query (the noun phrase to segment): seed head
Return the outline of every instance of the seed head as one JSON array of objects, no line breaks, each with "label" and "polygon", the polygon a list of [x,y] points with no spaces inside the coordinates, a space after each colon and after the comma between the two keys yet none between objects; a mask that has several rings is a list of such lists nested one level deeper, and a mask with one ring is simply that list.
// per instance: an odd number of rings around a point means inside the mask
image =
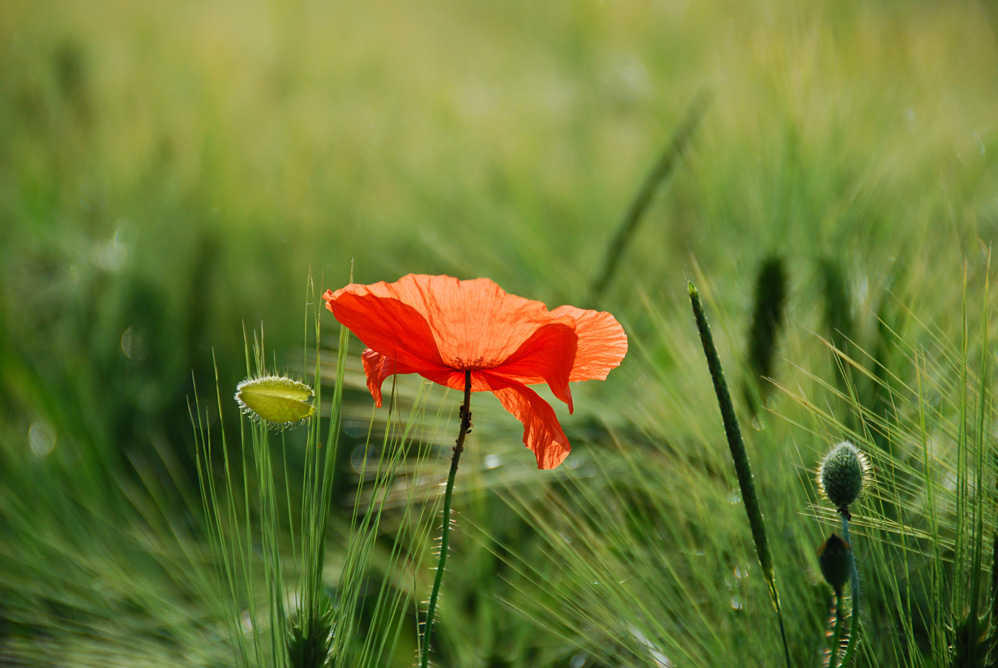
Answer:
[{"label": "seed head", "polygon": [[824,496],[839,509],[846,508],[857,499],[862,490],[869,466],[866,456],[850,442],[845,441],[835,446],[826,456],[820,466],[818,474],[819,489]]}]

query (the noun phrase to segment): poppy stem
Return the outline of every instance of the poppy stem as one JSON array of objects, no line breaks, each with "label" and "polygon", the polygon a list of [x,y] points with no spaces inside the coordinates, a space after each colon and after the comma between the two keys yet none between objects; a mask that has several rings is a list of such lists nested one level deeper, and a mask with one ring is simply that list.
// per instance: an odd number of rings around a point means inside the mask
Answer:
[{"label": "poppy stem", "polygon": [[465,384],[463,405],[460,410],[461,424],[459,433],[455,444],[449,473],[445,489],[441,535],[440,555],[433,585],[428,605],[422,649],[421,668],[428,668],[430,645],[432,635],[435,610],[448,552],[448,547],[452,494],[460,456],[463,451],[465,438],[471,427],[470,397],[471,393],[471,370],[465,370]]}]

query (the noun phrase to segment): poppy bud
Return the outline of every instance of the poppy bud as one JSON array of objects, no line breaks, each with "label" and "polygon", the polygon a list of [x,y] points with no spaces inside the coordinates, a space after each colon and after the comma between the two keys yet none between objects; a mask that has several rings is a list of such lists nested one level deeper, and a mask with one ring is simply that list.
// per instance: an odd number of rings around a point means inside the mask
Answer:
[{"label": "poppy bud", "polygon": [[284,376],[266,376],[262,377],[247,379],[238,384],[235,398],[244,414],[252,418],[261,419],[275,427],[283,427],[310,417],[314,411],[314,406],[307,401],[314,395],[312,389],[304,383]]},{"label": "poppy bud", "polygon": [[841,594],[842,588],[849,579],[852,571],[854,556],[851,546],[836,534],[832,533],[829,537],[818,549],[819,566],[826,581],[835,590],[836,594]]},{"label": "poppy bud", "polygon": [[818,476],[819,487],[822,494],[839,509],[843,509],[856,500],[862,490],[869,465],[865,455],[850,442],[845,441],[835,446],[825,457],[820,466]]}]

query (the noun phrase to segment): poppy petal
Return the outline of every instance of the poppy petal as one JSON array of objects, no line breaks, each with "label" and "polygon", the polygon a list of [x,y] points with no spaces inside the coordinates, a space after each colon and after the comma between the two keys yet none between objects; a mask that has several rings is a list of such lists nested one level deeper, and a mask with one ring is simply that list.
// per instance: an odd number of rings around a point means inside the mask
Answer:
[{"label": "poppy petal", "polygon": [[362,361],[367,381],[367,386],[375,402],[376,407],[382,407],[382,385],[389,376],[396,374],[418,373],[419,370],[402,365],[388,357],[368,348],[362,355]]},{"label": "poppy petal", "polygon": [[589,380],[604,380],[612,369],[619,366],[628,349],[627,336],[619,322],[610,313],[576,308],[568,305],[559,307],[550,312],[552,316],[569,317],[575,319],[575,331],[578,338],[577,349],[569,381],[574,382]]},{"label": "poppy petal", "polygon": [[555,396],[567,404],[570,413],[574,411],[569,382],[576,354],[577,338],[574,327],[564,324],[550,324],[540,328],[511,355],[504,364],[489,370],[490,374],[503,377],[517,384],[529,385],[543,382],[547,383]]},{"label": "poppy petal", "polygon": [[552,469],[560,465],[569,454],[571,447],[552,407],[534,391],[523,385],[513,384],[501,378],[483,373],[492,390],[505,409],[524,424],[523,441],[526,447],[534,452],[539,469]]},{"label": "poppy petal", "polygon": [[337,320],[348,328],[372,350],[413,371],[424,369],[437,369],[444,368],[434,337],[426,320],[417,310],[397,299],[376,297],[368,294],[356,294],[344,288],[335,292],[327,291],[323,296]]},{"label": "poppy petal", "polygon": [[[409,274],[390,284],[382,282],[369,285],[353,284],[325,294],[330,310],[368,346],[403,363],[418,366],[402,354],[406,343],[419,344],[419,349],[407,351],[430,366],[457,369],[491,369],[503,364],[542,326],[559,323],[574,326],[573,318],[553,317],[543,303],[508,294],[490,279],[459,280],[453,277]],[[385,302],[405,305],[405,309],[387,309]],[[416,330],[406,332],[418,319],[423,324]],[[369,307],[356,302],[373,302]],[[436,354],[430,355],[430,342]]]}]

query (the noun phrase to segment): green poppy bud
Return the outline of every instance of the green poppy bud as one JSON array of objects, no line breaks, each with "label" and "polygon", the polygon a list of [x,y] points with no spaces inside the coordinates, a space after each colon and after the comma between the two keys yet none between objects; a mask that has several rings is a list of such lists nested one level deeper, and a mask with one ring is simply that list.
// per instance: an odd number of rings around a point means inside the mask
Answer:
[{"label": "green poppy bud", "polygon": [[836,534],[832,533],[829,537],[818,549],[819,566],[826,581],[834,590],[837,595],[841,595],[842,589],[849,580],[852,571],[854,556],[851,546]]},{"label": "green poppy bud", "polygon": [[267,376],[263,377],[247,379],[238,384],[235,398],[246,416],[266,421],[269,426],[282,427],[299,422],[311,416],[316,408],[308,402],[313,395],[312,389],[304,383],[284,376]]},{"label": "green poppy bud", "polygon": [[822,461],[818,474],[818,482],[821,493],[839,509],[845,509],[857,499],[862,490],[869,466],[865,455],[850,442],[845,441],[835,446]]}]

